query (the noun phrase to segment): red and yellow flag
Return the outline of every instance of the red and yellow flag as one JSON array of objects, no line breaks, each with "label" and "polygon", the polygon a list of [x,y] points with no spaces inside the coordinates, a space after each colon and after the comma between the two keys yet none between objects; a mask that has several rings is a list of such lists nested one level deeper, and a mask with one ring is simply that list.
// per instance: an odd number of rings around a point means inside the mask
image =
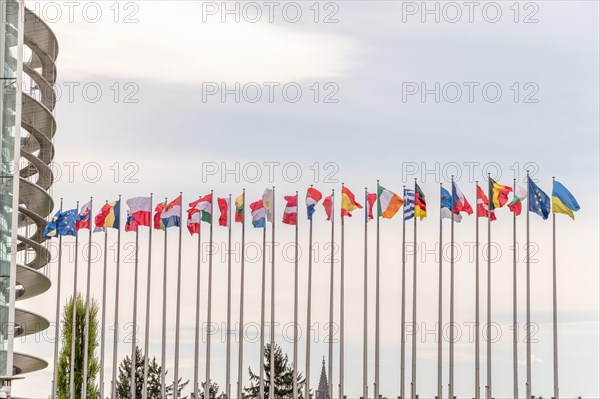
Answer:
[{"label": "red and yellow flag", "polygon": [[357,209],[363,208],[362,205],[357,202],[354,195],[347,187],[343,186],[342,188],[341,211],[341,217],[348,216],[352,217],[351,212]]}]

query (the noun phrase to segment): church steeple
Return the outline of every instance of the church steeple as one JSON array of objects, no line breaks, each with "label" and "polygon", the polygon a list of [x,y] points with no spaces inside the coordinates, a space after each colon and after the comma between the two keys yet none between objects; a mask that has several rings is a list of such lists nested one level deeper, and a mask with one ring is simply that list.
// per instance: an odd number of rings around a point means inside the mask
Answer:
[{"label": "church steeple", "polygon": [[315,399],[329,399],[328,394],[328,382],[325,364],[325,357],[323,357],[322,368],[321,375],[320,376],[318,388],[315,395]]}]

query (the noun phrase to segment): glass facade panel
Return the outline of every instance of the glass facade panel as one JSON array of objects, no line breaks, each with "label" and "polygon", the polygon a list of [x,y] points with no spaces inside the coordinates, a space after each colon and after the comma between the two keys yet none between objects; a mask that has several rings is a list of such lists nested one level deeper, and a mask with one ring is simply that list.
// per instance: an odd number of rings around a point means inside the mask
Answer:
[{"label": "glass facade panel", "polygon": [[12,215],[14,172],[15,164],[14,153],[15,137],[17,133],[16,116],[17,74],[19,3],[15,0],[0,0],[1,19],[0,24],[0,64],[2,68],[0,84],[0,130],[1,134],[0,147],[0,309],[0,375],[13,374],[6,369],[7,362],[6,356],[7,346],[8,314],[10,288],[12,229]]}]

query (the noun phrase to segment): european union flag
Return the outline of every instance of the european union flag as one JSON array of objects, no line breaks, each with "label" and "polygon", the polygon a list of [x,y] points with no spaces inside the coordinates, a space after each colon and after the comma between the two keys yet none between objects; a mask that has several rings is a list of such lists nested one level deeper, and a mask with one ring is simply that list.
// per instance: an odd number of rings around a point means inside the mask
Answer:
[{"label": "european union flag", "polygon": [[544,220],[548,219],[551,209],[551,201],[548,195],[541,190],[529,177],[528,180],[529,191],[528,204],[528,210],[537,214],[543,218]]},{"label": "european union flag", "polygon": [[61,214],[60,211],[56,211],[58,212],[52,217],[50,221],[49,220],[46,227],[44,230],[43,235],[46,239],[50,239],[57,236],[57,223],[59,219]]},{"label": "european union flag", "polygon": [[74,236],[78,235],[75,227],[79,217],[77,209],[73,209],[63,212],[59,217],[57,223],[57,231],[59,236],[67,236],[69,235]]}]

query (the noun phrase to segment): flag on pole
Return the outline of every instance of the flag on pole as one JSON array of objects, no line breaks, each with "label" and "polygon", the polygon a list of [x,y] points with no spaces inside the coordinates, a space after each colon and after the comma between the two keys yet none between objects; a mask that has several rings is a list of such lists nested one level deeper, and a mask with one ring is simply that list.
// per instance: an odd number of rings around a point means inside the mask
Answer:
[{"label": "flag on pole", "polygon": [[169,203],[165,206],[162,212],[161,218],[165,228],[174,227],[180,227],[181,199],[182,201],[181,195]]},{"label": "flag on pole", "polygon": [[77,209],[72,209],[61,213],[58,219],[57,224],[57,236],[76,236],[77,232],[76,223],[79,217]]},{"label": "flag on pole", "polygon": [[292,196],[283,196],[286,202],[286,206],[284,210],[283,219],[283,224],[296,225],[297,223],[297,213],[298,195],[294,195]]},{"label": "flag on pole", "polygon": [[191,208],[187,210],[187,228],[191,235],[198,234],[200,233],[200,229],[201,211],[195,208]]},{"label": "flag on pole", "polygon": [[528,203],[528,211],[535,213],[542,217],[544,220],[548,219],[549,215],[551,211],[551,203],[550,199],[546,193],[545,193],[528,177],[529,192]]},{"label": "flag on pole", "polygon": [[273,189],[269,188],[267,188],[264,192],[262,198],[263,203],[265,211],[267,221],[273,223],[274,223],[273,207],[274,197],[274,193]]},{"label": "flag on pole", "polygon": [[162,219],[162,215],[165,205],[166,207],[167,202],[165,201],[157,204],[155,208],[154,221],[154,229],[156,229],[165,230],[165,226]]},{"label": "flag on pole", "polygon": [[489,203],[488,199],[483,190],[478,184],[477,186],[477,212],[476,216],[479,218],[480,217],[488,218],[491,213],[491,221],[497,220],[494,210],[489,211]]},{"label": "flag on pole", "polygon": [[343,186],[342,189],[341,212],[341,216],[352,216],[351,214],[354,210],[362,208],[362,205],[357,202],[354,195],[347,187]]},{"label": "flag on pole", "polygon": [[212,204],[213,200],[212,198],[212,194],[209,194],[200,198],[193,202],[189,203],[189,207],[197,209],[200,213],[200,220],[208,223],[212,223]]},{"label": "flag on pole", "polygon": [[126,202],[128,206],[132,219],[136,222],[138,226],[145,226],[150,227],[151,211],[152,213],[151,205],[152,201],[150,197],[135,197],[127,200]]},{"label": "flag on pole", "polygon": [[265,228],[266,224],[266,213],[263,201],[262,199],[257,201],[250,204],[250,207],[252,219],[252,223],[253,227],[258,228]]},{"label": "flag on pole", "polygon": [[243,223],[245,221],[243,220],[244,214],[244,194],[241,194],[236,198],[235,203],[235,222],[239,223]]},{"label": "flag on pole", "polygon": [[459,213],[452,212],[451,207],[452,209],[452,198],[450,192],[441,186],[440,189],[440,193],[441,219],[448,219],[453,218],[455,222],[460,223],[462,220],[462,215]]},{"label": "flag on pole", "polygon": [[561,213],[566,214],[574,220],[574,212],[578,211],[580,207],[577,201],[574,196],[570,193],[568,189],[559,182],[555,180],[553,185],[552,198],[552,213]]},{"label": "flag on pole", "polygon": [[139,224],[136,222],[131,213],[130,210],[127,210],[127,213],[125,227],[125,232],[137,232]]},{"label": "flag on pole", "polygon": [[372,220],[374,217],[373,211],[373,207],[375,203],[377,200],[377,194],[375,193],[368,193],[366,199],[368,211],[366,221]]},{"label": "flag on pole", "polygon": [[77,230],[86,229],[90,229],[91,227],[91,217],[90,213],[91,201],[81,206],[77,221],[76,221],[75,225],[75,229]]},{"label": "flag on pole", "polygon": [[468,201],[464,195],[455,182],[452,182],[452,202],[454,203],[454,207],[453,212],[456,213],[464,212],[470,215],[474,212]]},{"label": "flag on pole", "polygon": [[102,207],[100,212],[96,215],[94,220],[96,228],[95,227],[94,231],[102,231],[106,228],[110,228],[119,229],[119,222],[120,202],[119,200],[107,203]]},{"label": "flag on pole", "polygon": [[415,198],[415,217],[419,217],[421,221],[427,216],[426,207],[426,201],[425,196],[423,192],[417,184],[414,186],[416,187]]},{"label": "flag on pole", "polygon": [[219,223],[220,226],[228,227],[230,226],[229,213],[229,206],[230,208],[229,198],[218,198],[218,204],[220,212]]},{"label": "flag on pole", "polygon": [[522,208],[522,203],[527,196],[527,192],[525,188],[517,184],[516,183],[515,189],[512,200],[508,203],[508,207],[510,211],[516,213],[517,216],[521,214]]},{"label": "flag on pole", "polygon": [[404,214],[403,216],[405,221],[409,220],[413,218],[415,213],[415,193],[413,189],[404,188]]},{"label": "flag on pole", "polygon": [[307,216],[308,220],[312,220],[312,217],[315,211],[315,208],[318,203],[322,198],[322,193],[318,191],[318,190],[311,187],[307,190],[306,202],[307,210]]},{"label": "flag on pole", "polygon": [[387,219],[391,219],[397,213],[404,202],[397,194],[391,191],[386,189],[382,186],[378,184],[378,215]]},{"label": "flag on pole", "polygon": [[513,191],[511,187],[500,184],[491,178],[489,178],[489,182],[491,189],[492,197],[490,200],[491,204],[490,209],[492,210],[504,206],[508,201],[508,194]]},{"label": "flag on pole", "polygon": [[43,233],[44,238],[49,239],[53,238],[58,236],[57,227],[58,229],[58,223],[60,219],[61,213],[60,211],[57,211],[55,215],[48,221]]},{"label": "flag on pole", "polygon": [[324,207],[327,219],[325,220],[331,221],[333,204],[333,195],[331,195],[324,198],[323,203],[323,207]]}]

